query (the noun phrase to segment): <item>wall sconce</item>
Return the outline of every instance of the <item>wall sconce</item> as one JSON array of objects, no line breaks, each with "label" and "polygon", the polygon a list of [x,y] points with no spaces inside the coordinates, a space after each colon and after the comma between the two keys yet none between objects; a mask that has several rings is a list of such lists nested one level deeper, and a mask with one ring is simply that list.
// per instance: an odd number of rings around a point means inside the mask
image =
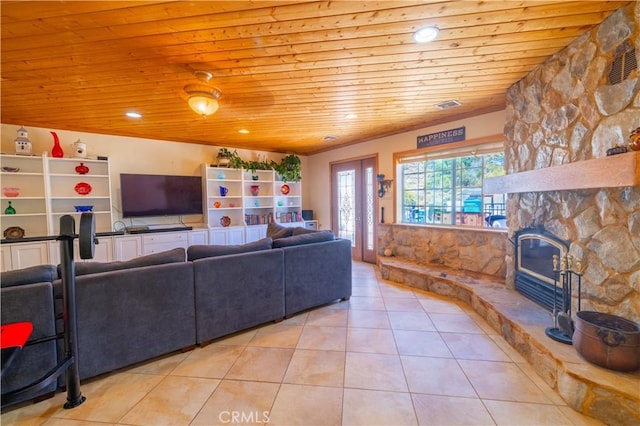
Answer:
[{"label": "wall sconce", "polygon": [[377,180],[379,184],[378,196],[381,198],[384,197],[385,193],[390,189],[393,182],[393,180],[391,179],[384,179],[386,175],[382,174],[378,174],[377,176]]}]

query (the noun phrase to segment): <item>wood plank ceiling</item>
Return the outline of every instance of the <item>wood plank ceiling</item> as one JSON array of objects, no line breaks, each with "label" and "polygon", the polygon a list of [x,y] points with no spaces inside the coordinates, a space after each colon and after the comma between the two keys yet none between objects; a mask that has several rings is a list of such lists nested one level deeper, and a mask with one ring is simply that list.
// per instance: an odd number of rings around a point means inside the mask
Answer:
[{"label": "wood plank ceiling", "polygon": [[[504,109],[506,89],[539,64],[629,1],[429,1],[92,1],[1,1],[1,119],[3,123],[302,154],[309,154],[483,112]],[[189,109],[183,87],[197,81],[193,73],[199,69],[213,73],[212,84],[221,90],[220,109],[205,120]],[[437,41],[427,44],[416,44],[411,37],[415,30],[429,24],[441,29]],[[463,106],[441,111],[433,105],[455,98]],[[143,114],[142,119],[130,119],[123,115],[132,110]]]}]

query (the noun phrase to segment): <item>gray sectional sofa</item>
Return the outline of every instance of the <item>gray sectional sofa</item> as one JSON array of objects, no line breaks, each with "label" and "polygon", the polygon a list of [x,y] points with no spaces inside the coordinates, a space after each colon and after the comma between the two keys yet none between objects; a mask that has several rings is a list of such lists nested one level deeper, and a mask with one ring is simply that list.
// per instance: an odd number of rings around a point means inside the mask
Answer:
[{"label": "gray sectional sofa", "polygon": [[[328,231],[309,233],[301,228],[284,230],[276,225],[270,226],[268,238],[241,246],[191,246],[186,250],[180,248],[123,262],[100,263],[96,262],[76,263],[76,275],[79,363],[81,380],[89,378],[179,350],[205,344],[214,339],[268,322],[282,320],[302,311],[339,300],[347,300],[351,295],[351,246],[348,240],[337,239]],[[30,341],[2,379],[2,393],[19,388],[42,376],[59,362],[62,356],[53,337],[61,331],[61,283],[58,269],[51,264],[2,273],[1,280],[1,319],[3,324],[21,321],[31,321],[35,327]],[[55,392],[55,385],[43,390],[41,394]]]}]

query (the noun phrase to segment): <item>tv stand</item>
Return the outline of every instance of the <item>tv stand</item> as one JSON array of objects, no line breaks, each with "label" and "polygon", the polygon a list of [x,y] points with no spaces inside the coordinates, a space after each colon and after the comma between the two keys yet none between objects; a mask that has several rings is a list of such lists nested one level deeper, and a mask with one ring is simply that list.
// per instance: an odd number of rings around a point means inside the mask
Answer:
[{"label": "tv stand", "polygon": [[128,234],[133,234],[152,233],[165,232],[188,231],[194,228],[190,226],[176,226],[170,225],[172,226],[148,226],[130,227],[126,228]]}]

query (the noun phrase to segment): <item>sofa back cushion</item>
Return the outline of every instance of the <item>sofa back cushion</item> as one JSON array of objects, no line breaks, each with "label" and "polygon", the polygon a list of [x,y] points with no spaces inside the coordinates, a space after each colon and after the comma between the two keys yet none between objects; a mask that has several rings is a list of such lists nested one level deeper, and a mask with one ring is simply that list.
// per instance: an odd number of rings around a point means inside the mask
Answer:
[{"label": "sofa back cushion", "polygon": [[288,237],[281,238],[274,240],[273,245],[274,248],[278,248],[285,247],[329,241],[335,240],[335,237],[332,231],[328,230],[322,230],[309,233],[304,233]]},{"label": "sofa back cushion", "polygon": [[55,265],[39,265],[25,268],[11,271],[2,272],[0,280],[0,284],[1,288],[35,283],[46,282],[51,282],[58,278],[58,273]]},{"label": "sofa back cushion", "polygon": [[242,245],[193,245],[188,248],[187,253],[187,257],[189,261],[205,258],[212,257],[258,251],[272,249],[273,239],[268,237],[263,239]]},{"label": "sofa back cushion", "polygon": [[286,227],[274,222],[268,224],[266,232],[266,237],[272,238],[274,240],[281,238],[292,236],[295,228],[290,227]]},{"label": "sofa back cushion", "polygon": [[185,262],[186,256],[185,249],[180,247],[166,251],[138,257],[127,261],[105,262],[77,262],[75,265],[76,276],[126,269],[157,265],[170,263]]}]

